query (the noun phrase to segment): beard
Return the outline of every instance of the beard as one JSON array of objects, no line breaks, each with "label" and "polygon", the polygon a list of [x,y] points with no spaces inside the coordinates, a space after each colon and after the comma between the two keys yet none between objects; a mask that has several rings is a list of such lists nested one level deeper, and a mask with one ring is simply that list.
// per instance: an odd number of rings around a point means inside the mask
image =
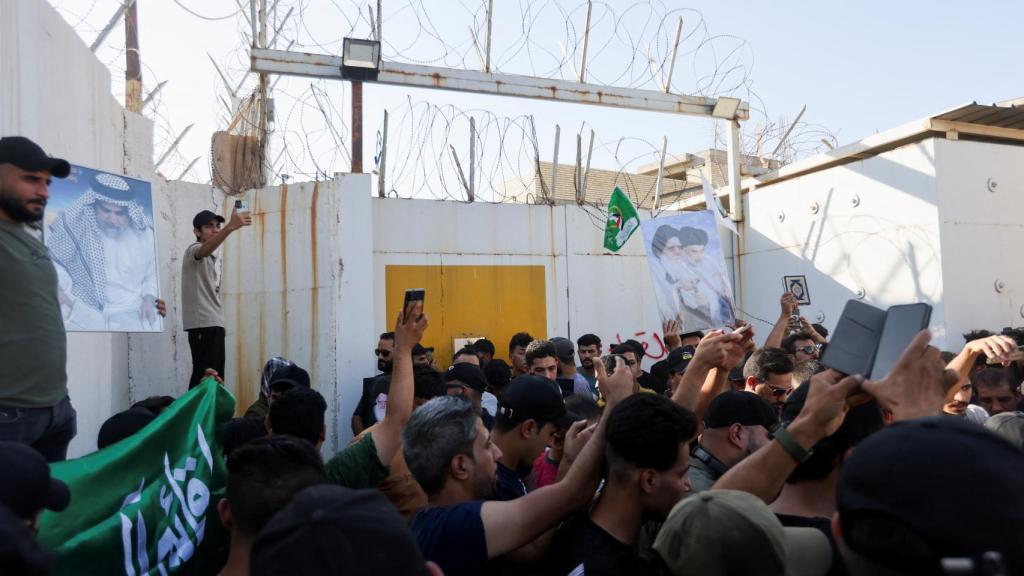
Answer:
[{"label": "beard", "polygon": [[379,371],[385,373],[389,373],[392,371],[393,361],[391,360],[385,360],[378,358],[377,362],[377,366]]},{"label": "beard", "polygon": [[674,260],[667,258],[659,260],[666,273],[671,277],[673,281],[677,281],[683,277],[690,277],[693,273],[692,269],[684,262],[680,260]]},{"label": "beard", "polygon": [[33,223],[42,220],[45,211],[41,209],[37,215],[29,209],[29,205],[38,205],[45,209],[47,201],[44,199],[35,199],[27,201],[22,201],[1,191],[0,194],[0,207],[13,221],[21,223]]},{"label": "beard", "polygon": [[98,222],[98,227],[102,233],[106,236],[110,238],[118,238],[123,232],[124,228],[119,226],[107,224],[101,223],[103,222]]},{"label": "beard", "polygon": [[581,365],[585,368],[590,369],[594,367],[594,365],[593,358],[581,358]]}]

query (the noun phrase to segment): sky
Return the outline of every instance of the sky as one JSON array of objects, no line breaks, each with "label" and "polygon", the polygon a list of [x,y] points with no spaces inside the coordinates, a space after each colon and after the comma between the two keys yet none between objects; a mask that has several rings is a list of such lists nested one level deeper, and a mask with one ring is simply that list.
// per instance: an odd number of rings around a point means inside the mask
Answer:
[{"label": "sky", "polygon": [[[801,154],[812,153],[826,132],[840,145],[969,102],[989,103],[1024,96],[1017,65],[1024,50],[1018,24],[1024,17],[1024,3],[977,0],[966,11],[961,3],[939,1],[773,2],[691,1],[685,5],[672,1],[611,0],[595,5],[588,67],[594,80],[607,83],[642,82],[642,73],[619,77],[637,45],[665,61],[679,15],[684,18],[684,37],[673,78],[673,89],[710,95],[729,94],[728,85],[746,82],[736,93],[766,112],[743,126],[747,141],[767,121],[784,126],[805,106],[806,139]],[[582,132],[584,151],[590,127],[596,132],[593,167],[623,170],[654,161],[665,137],[669,154],[698,151],[715,145],[713,124],[706,119],[578,105],[366,84],[364,91],[364,168],[371,171],[384,108],[389,110],[389,174],[403,174],[393,183],[399,196],[428,195],[428,191],[409,176],[441,166],[452,177],[447,144],[454,144],[465,161],[468,148],[468,120],[459,116],[449,131],[442,127],[456,114],[410,114],[409,101],[476,112],[477,124],[491,129],[481,144],[485,158],[506,155],[478,171],[478,180],[508,179],[510,170],[528,171],[532,162],[522,117],[533,115],[541,160],[553,158],[555,124],[561,125],[560,162],[575,162],[577,132]],[[156,158],[188,124],[195,124],[161,171],[176,179],[193,158],[201,158],[183,179],[207,181],[211,133],[225,127],[224,85],[206,54],[214,56],[236,84],[247,64],[237,0],[138,0],[144,94],[164,79],[168,81],[150,115],[156,120]],[[311,97],[309,78],[282,78],[274,93],[278,119],[271,142],[271,156],[275,158],[286,141],[291,160],[280,165],[293,181],[310,179],[317,173],[347,172],[347,139],[349,85],[339,81],[318,81],[316,98]],[[481,30],[484,0],[384,0],[384,56],[447,66],[480,67],[469,38],[471,26]],[[578,61],[578,39],[585,15],[585,1],[495,0],[492,54],[503,72],[550,73],[552,58],[536,58],[532,68],[524,51],[512,52],[523,37],[524,9],[535,18],[529,33],[535,50],[568,51],[572,62]],[[277,47],[296,37],[308,52],[340,52],[340,41],[357,13],[365,20],[366,4],[345,0],[279,0],[278,17],[294,6]],[[117,7],[117,0],[52,0],[61,13],[89,44]],[[111,66],[116,96],[123,90],[123,27],[116,28],[97,55]],[[742,66],[717,84],[704,82],[717,59]],[[720,37],[693,52],[704,35]],[[354,35],[365,36],[369,29],[365,22],[356,26]],[[322,107],[334,120],[333,133],[323,118]],[[442,43],[456,47],[459,57],[440,49]],[[440,42],[423,35],[431,28],[439,32]],[[499,135],[507,134],[506,148],[499,148]],[[668,21],[651,23],[660,14],[669,14]],[[610,14],[621,19],[615,29]],[[512,129],[501,127],[518,118]]]}]

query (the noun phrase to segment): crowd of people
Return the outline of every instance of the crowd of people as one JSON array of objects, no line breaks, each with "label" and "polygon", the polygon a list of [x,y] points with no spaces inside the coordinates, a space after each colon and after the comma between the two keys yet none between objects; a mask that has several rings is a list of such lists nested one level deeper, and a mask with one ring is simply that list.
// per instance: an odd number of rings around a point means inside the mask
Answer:
[{"label": "crowd of people", "polygon": [[[228,471],[224,495],[215,508],[231,539],[218,572],[225,575],[341,574],[436,575],[749,575],[1024,574],[1024,423],[1020,387],[1024,374],[1022,331],[970,332],[961,351],[948,354],[931,345],[930,331],[918,333],[889,374],[878,380],[839,373],[821,364],[829,333],[796,314],[796,298],[788,292],[781,297],[779,319],[759,348],[753,327],[741,321],[720,330],[684,333],[677,322],[662,326],[667,358],[651,364],[641,342],[605,342],[598,336],[536,338],[524,332],[512,336],[501,359],[496,344],[484,338],[444,359],[422,345],[430,323],[421,301],[398,314],[393,330],[380,335],[374,352],[380,373],[366,378],[351,422],[353,441],[324,458],[327,404],[305,369],[284,358],[269,358],[261,375],[259,400],[224,426],[219,446]],[[75,496],[48,468],[66,452],[49,432],[67,399],[66,380],[49,373],[21,381],[32,362],[20,346],[52,344],[53,317],[34,320],[48,330],[20,332],[8,328],[18,306],[54,307],[56,293],[9,298],[25,291],[7,271],[37,279],[33,289],[44,290],[57,281],[24,226],[43,212],[47,179],[67,171],[40,150],[12,156],[0,144],[0,284],[6,292],[0,308],[0,359],[22,372],[3,370],[0,384],[0,573],[46,574],[50,558],[33,538],[42,510],[63,511]],[[197,312],[189,330],[213,329],[220,319],[211,259],[218,244],[247,223],[235,212],[222,230],[223,217],[199,214],[194,223],[198,240],[188,251]],[[177,400],[155,396],[105,421],[96,444],[104,449],[136,434]],[[195,381],[223,374],[223,330],[191,334]],[[18,422],[19,415],[39,411],[35,429]]]}]

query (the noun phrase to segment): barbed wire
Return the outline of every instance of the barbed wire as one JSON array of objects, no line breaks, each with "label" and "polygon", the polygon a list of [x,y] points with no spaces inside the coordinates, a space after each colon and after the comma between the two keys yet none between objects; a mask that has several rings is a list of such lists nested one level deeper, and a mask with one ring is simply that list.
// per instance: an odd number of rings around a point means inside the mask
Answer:
[{"label": "barbed wire", "polygon": [[[778,146],[790,126],[783,118],[774,118],[753,87],[754,50],[744,39],[726,34],[712,34],[702,12],[662,0],[592,3],[589,28],[586,23],[588,4],[585,0],[521,0],[495,3],[491,44],[490,68],[493,72],[578,81],[586,42],[585,83],[635,88],[704,96],[735,96],[750,104],[750,120],[744,124],[741,151],[784,164],[835,146],[836,138],[825,126],[807,122],[796,123],[785,142]],[[394,196],[465,200],[464,181],[472,171],[477,201],[541,201],[548,183],[538,170],[541,159],[537,133],[550,134],[552,126],[536,126],[529,116],[502,117],[486,110],[466,110],[409,100],[392,114],[386,156],[385,193]],[[477,70],[484,68],[487,30],[487,0],[461,0],[441,3],[427,0],[386,0],[383,15],[373,14],[375,3],[355,0],[275,0],[267,17],[267,33],[274,47],[339,55],[344,37],[372,37],[380,17],[384,60]],[[319,179],[350,168],[346,103],[349,89],[347,83],[272,76],[274,111],[267,158],[273,182],[299,177]],[[237,48],[216,57],[228,84],[211,90],[219,125],[231,124],[243,95],[253,93],[258,76],[249,72],[250,24],[247,0],[235,0],[236,12],[205,14],[209,7],[175,2],[197,20],[224,20],[238,36]],[[601,167],[623,175],[624,188],[638,205],[650,202],[650,190],[626,190],[633,184],[625,177],[640,164],[658,161],[660,145],[627,134],[601,134],[594,147],[615,165]],[[119,3],[115,0],[94,0],[83,15],[72,0],[54,0],[55,5],[86,39],[94,38]],[[181,131],[171,120],[179,117],[157,97],[143,112],[154,121],[154,156],[162,155]],[[96,54],[111,69],[116,95],[123,86],[123,40],[123,23]],[[192,159],[175,150],[164,162],[160,171],[175,178]],[[708,148],[724,148],[725,136],[721,123],[708,120]],[[477,123],[476,158],[470,168],[468,119]],[[159,76],[146,66],[146,85]],[[202,177],[205,161],[191,171]],[[677,29],[680,38],[672,72]]]}]

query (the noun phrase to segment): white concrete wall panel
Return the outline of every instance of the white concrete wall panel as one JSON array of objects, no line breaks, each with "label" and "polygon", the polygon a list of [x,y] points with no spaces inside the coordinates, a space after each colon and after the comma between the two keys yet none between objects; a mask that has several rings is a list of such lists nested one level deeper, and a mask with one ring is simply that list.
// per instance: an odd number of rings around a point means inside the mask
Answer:
[{"label": "white concrete wall panel", "polygon": [[[941,227],[941,252],[943,256],[943,278],[945,287],[947,328],[951,345],[958,346],[964,342],[960,336],[968,330],[983,328],[997,331],[1006,326],[1021,326],[1024,301],[1024,269],[1019,265],[1017,253],[1024,241],[1024,147],[971,141],[935,139],[935,148]],[[998,281],[1004,286],[1001,292],[995,288]]]},{"label": "white concrete wall panel", "polygon": [[846,302],[863,289],[865,302],[884,308],[896,304],[924,301],[934,305],[932,324],[941,329],[944,323],[942,271],[933,142],[929,140],[898,148],[864,160],[818,172],[757,189],[746,196],[741,256],[742,294],[738,305],[749,314],[762,340],[778,317],[783,275],[806,275],[813,304],[800,311],[814,322],[823,314],[825,327],[833,328]]}]

